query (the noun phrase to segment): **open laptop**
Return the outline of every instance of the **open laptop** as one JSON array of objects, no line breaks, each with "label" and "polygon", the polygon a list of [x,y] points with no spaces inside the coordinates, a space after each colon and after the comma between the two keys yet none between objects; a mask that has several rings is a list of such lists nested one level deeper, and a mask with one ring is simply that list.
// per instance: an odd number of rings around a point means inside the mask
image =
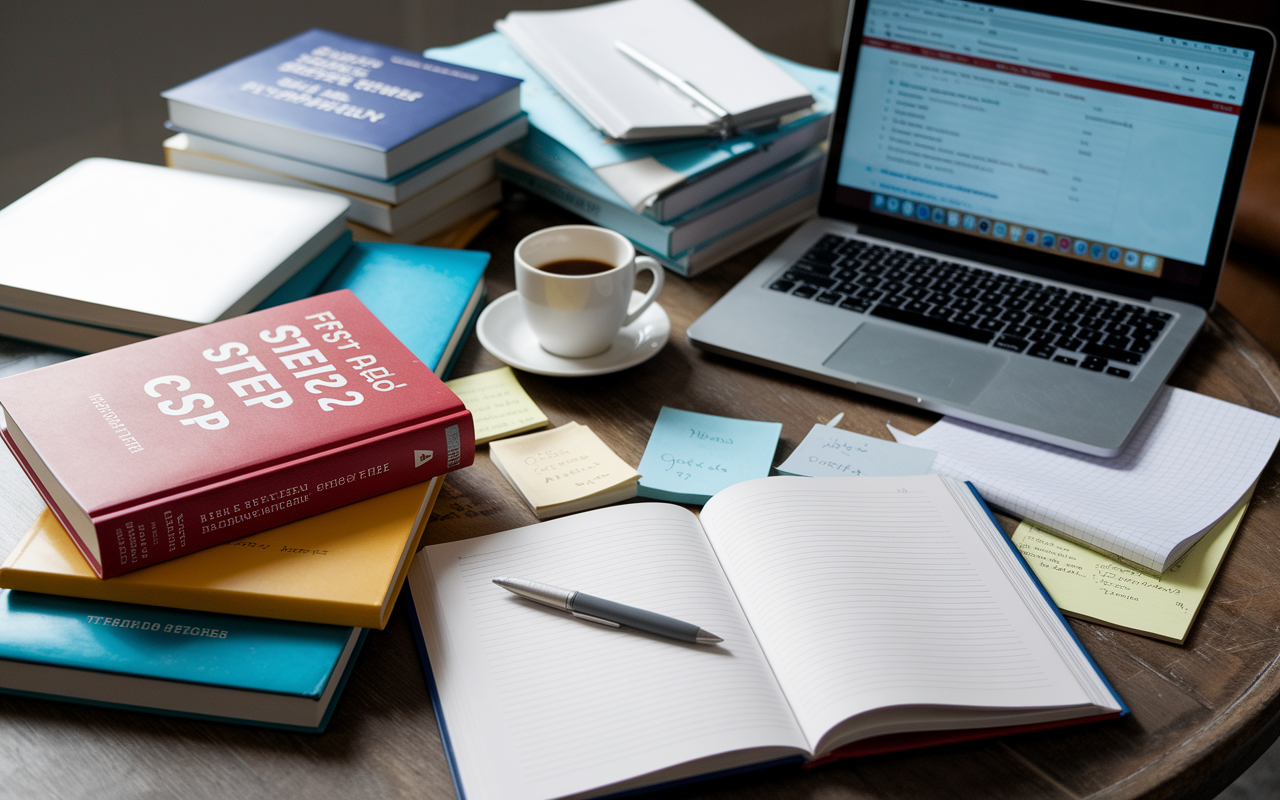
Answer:
[{"label": "open laptop", "polygon": [[688,329],[689,339],[702,348],[1099,456],[1117,455],[1212,308],[1242,178],[1270,68],[1275,40],[1266,29],[1129,6],[1083,0],[985,3],[960,0],[860,0],[851,11],[818,219],[806,223]]}]

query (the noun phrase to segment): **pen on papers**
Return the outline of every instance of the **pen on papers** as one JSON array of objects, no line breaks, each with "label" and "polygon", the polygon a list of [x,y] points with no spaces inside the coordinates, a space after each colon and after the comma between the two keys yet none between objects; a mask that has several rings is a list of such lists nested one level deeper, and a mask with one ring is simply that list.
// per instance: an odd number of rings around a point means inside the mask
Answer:
[{"label": "pen on papers", "polygon": [[717,118],[719,136],[727,138],[734,134],[734,127],[729,118],[730,113],[689,82],[678,75],[637,50],[623,41],[615,40],[614,45],[617,50],[654,75],[675,88],[696,104],[708,111]]},{"label": "pen on papers", "polygon": [[505,577],[493,578],[494,583],[524,598],[571,613],[575,617],[611,627],[625,626],[684,642],[699,644],[714,644],[724,640],[696,626],[673,618],[575,591],[527,580]]}]

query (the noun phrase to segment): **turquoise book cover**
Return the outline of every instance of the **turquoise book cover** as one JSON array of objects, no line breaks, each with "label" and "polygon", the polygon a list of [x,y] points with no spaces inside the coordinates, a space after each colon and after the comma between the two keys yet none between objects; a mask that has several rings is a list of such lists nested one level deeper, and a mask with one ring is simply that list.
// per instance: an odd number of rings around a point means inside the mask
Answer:
[{"label": "turquoise book cover", "polygon": [[323,692],[350,637],[352,628],[180,610],[4,590],[0,595],[0,658],[50,665],[281,694],[318,698]]},{"label": "turquoise book cover", "polygon": [[484,299],[484,272],[491,255],[485,252],[397,244],[364,242],[354,245],[320,288],[321,293],[347,288],[419,359],[442,377],[447,376]]}]

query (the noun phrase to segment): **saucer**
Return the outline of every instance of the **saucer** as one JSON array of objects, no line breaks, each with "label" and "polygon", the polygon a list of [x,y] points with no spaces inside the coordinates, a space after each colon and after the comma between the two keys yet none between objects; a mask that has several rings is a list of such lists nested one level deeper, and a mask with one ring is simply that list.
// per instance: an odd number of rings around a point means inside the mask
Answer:
[{"label": "saucer", "polygon": [[[554,355],[543,349],[524,318],[518,293],[514,291],[495,299],[480,315],[476,328],[478,338],[486,350],[509,366],[531,373],[561,377],[593,376],[611,373],[635,366],[653,357],[666,345],[670,334],[670,321],[666,312],[656,301],[633,323],[622,328],[615,337],[609,350],[597,355],[581,358],[568,358]],[[642,292],[633,292],[633,300],[643,297]]]}]

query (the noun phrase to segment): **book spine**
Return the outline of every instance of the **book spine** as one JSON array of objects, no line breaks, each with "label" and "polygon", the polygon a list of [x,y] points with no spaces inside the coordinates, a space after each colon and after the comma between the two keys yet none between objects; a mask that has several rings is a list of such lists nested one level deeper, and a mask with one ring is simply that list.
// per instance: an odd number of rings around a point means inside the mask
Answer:
[{"label": "book spine", "polygon": [[526,172],[498,159],[497,166],[498,175],[535,194],[543,197],[601,226],[610,228],[626,236],[647,249],[664,256],[670,255],[673,229],[641,215],[630,209],[617,206],[583,192],[579,192],[563,185]]},{"label": "book spine", "polygon": [[93,519],[101,558],[100,577],[112,577],[414,484],[471,464],[474,458],[474,429],[470,412],[463,410],[436,419],[319,454],[232,478],[200,489],[138,505]]}]

